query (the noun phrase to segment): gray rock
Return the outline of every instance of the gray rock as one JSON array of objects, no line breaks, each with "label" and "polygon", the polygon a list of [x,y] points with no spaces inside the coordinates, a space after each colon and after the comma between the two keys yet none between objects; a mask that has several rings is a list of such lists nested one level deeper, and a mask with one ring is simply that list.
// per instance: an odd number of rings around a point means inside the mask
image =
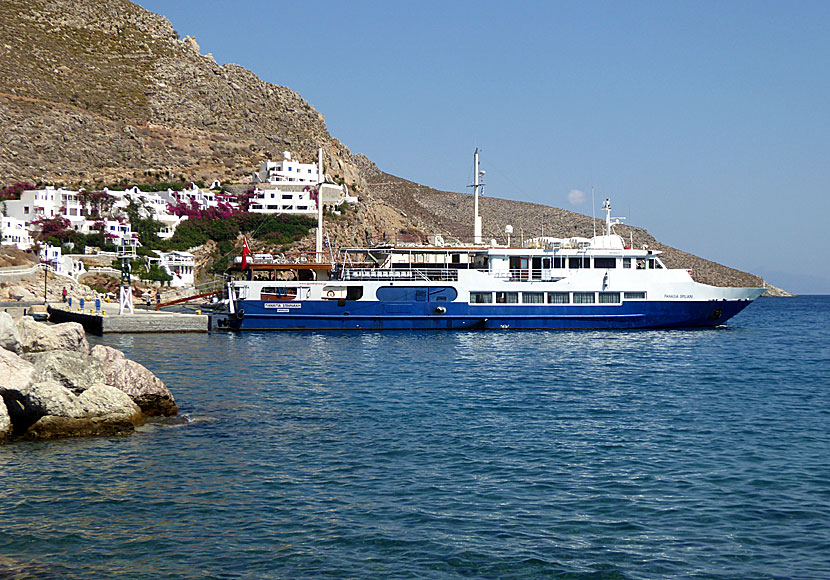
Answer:
[{"label": "gray rock", "polygon": [[14,300],[20,301],[24,301],[28,302],[36,300],[35,295],[25,288],[17,286],[11,289],[10,293]]},{"label": "gray rock", "polygon": [[79,418],[84,415],[82,407],[78,404],[76,395],[56,381],[47,380],[42,382],[33,382],[13,390],[9,389],[3,399],[8,400],[10,392],[20,408],[9,408],[14,423],[18,423],[21,418],[26,422],[32,422],[46,415],[54,415],[75,418]]},{"label": "gray rock", "polygon": [[103,363],[87,354],[68,351],[33,353],[26,355],[33,363],[7,350],[0,349],[0,394],[2,405],[0,412],[0,441],[11,433],[29,438],[47,438],[119,433],[131,430],[144,422],[144,415],[128,394],[104,382]]},{"label": "gray rock", "polygon": [[0,398],[0,442],[11,436],[12,432],[12,423],[6,406],[2,398]]},{"label": "gray rock", "polygon": [[92,385],[78,396],[52,379],[42,382],[29,384],[14,390],[7,389],[3,397],[9,407],[9,414],[16,433],[26,438],[37,439],[84,436],[127,432],[144,423],[144,416],[138,406],[123,392],[108,385],[100,384]]},{"label": "gray rock", "polygon": [[20,388],[30,383],[35,371],[34,366],[14,353],[4,349],[0,349],[0,396],[8,389],[13,389]]},{"label": "gray rock", "polygon": [[34,365],[35,371],[32,382],[41,382],[52,380],[57,382],[77,395],[82,393],[94,384],[107,383],[102,364],[96,357],[78,352],[56,350],[43,352],[27,353],[23,358]]},{"label": "gray rock", "polygon": [[176,415],[178,410],[172,395],[161,380],[156,377],[153,373],[137,362],[127,359],[121,351],[107,346],[97,345],[91,351],[92,356],[100,360],[103,364],[105,383],[121,390],[130,396],[134,402],[138,404],[144,414],[149,416],[158,415]]},{"label": "gray rock", "polygon": [[85,354],[89,354],[89,347],[83,327],[79,323],[69,322],[56,325],[49,325],[40,323],[25,315],[18,321],[17,326],[23,353],[40,352],[54,350],[76,351]]},{"label": "gray rock", "polygon": [[12,317],[6,312],[0,312],[0,348],[2,348],[17,353],[21,353],[21,347],[20,336],[16,325]]}]

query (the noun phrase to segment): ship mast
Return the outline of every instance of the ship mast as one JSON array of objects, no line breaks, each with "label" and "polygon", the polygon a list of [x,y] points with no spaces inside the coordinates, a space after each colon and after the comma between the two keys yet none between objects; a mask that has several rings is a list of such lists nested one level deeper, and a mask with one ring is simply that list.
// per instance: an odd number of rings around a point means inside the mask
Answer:
[{"label": "ship mast", "polygon": [[318,174],[317,195],[318,225],[316,234],[315,261],[320,263],[322,260],[323,222],[322,185],[324,181],[323,170],[323,150],[321,146],[318,150]]},{"label": "ship mast", "polygon": [[606,231],[605,236],[612,236],[612,227],[621,223],[621,220],[627,219],[620,217],[611,218],[611,206],[610,199],[607,198],[603,203],[603,210],[605,210],[605,217]]},{"label": "ship mast", "polygon": [[480,177],[484,175],[485,171],[479,171],[479,151],[476,147],[474,154],[474,182],[473,186],[474,190],[474,244],[478,245],[482,243],[482,224],[481,217],[479,214],[479,199],[480,187],[484,184],[480,182]]}]

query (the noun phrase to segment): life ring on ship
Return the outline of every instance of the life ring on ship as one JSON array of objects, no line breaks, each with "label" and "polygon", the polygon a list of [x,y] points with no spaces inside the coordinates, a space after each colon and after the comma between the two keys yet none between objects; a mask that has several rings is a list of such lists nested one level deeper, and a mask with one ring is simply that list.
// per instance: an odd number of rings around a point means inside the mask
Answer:
[{"label": "life ring on ship", "polygon": [[326,296],[329,298],[334,298],[335,296],[335,292],[332,290],[328,290]]}]

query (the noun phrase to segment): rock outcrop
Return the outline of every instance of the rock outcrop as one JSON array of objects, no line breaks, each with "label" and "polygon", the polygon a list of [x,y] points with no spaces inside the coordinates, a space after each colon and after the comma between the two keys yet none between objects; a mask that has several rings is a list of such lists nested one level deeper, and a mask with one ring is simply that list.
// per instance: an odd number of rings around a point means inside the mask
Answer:
[{"label": "rock outcrop", "polygon": [[[360,194],[361,204],[350,222],[344,219],[328,227],[336,246],[393,240],[399,235],[440,233],[459,238],[470,238],[472,196],[437,191],[381,172],[367,157],[350,153],[347,147],[328,133],[324,117],[307,100],[289,88],[264,81],[238,64],[220,65],[190,37],[181,40],[168,20],[126,0],[4,0],[0,14],[0,136],[0,185],[24,181],[97,187],[123,180],[138,183],[199,179],[242,184],[263,159],[276,159],[287,149],[300,161],[315,161],[317,148],[323,146],[325,171]],[[566,210],[487,197],[481,204],[485,233],[499,237],[508,221],[517,230],[552,235],[583,235],[593,229],[590,218]],[[673,267],[693,268],[697,280],[717,285],[758,285],[759,278],[658,244],[644,229],[622,227],[617,229],[626,237],[632,233],[636,243],[664,250],[665,261]],[[30,300],[39,295],[39,287],[20,284],[5,289],[0,283],[0,292],[16,300]]]},{"label": "rock outcrop", "polygon": [[89,354],[89,347],[83,327],[79,323],[71,322],[50,326],[36,322],[33,318],[24,315],[17,324],[22,351],[26,353],[60,350],[65,351],[72,351]]},{"label": "rock outcrop", "polygon": [[105,382],[118,388],[129,395],[139,406],[144,414],[148,416],[161,415],[176,415],[178,410],[172,395],[160,379],[142,365],[126,358],[124,354],[116,349],[101,345],[96,345],[91,352],[92,357],[100,361],[105,377]]},{"label": "rock outcrop", "polygon": [[126,0],[4,0],[0,14],[0,112],[0,183],[22,180],[73,183],[154,177],[237,181],[249,175],[265,157],[277,158],[283,150],[290,150],[296,159],[315,160],[317,147],[323,146],[327,171],[355,184],[360,178],[347,147],[329,135],[323,117],[311,104],[289,88],[261,81],[255,74],[236,64],[218,65],[210,55],[203,55],[195,38],[180,39],[168,20]]},{"label": "rock outcrop", "polygon": [[128,359],[119,351],[108,347],[96,346],[91,353],[82,328],[76,322],[49,326],[25,317],[16,322],[17,336],[8,328],[10,317],[5,313],[0,313],[0,337],[6,337],[0,350],[0,441],[15,437],[41,439],[126,433],[143,424],[149,415],[176,415],[177,409],[173,397],[161,381],[143,366]]},{"label": "rock outcrop", "polygon": [[12,317],[7,312],[0,312],[0,348],[11,351],[15,353],[20,353],[22,349],[20,337],[17,327]]}]

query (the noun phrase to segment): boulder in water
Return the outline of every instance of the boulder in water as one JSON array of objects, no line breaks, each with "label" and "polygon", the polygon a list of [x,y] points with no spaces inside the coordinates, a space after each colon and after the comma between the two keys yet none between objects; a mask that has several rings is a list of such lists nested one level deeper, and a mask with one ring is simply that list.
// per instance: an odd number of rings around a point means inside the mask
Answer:
[{"label": "boulder in water", "polygon": [[[98,345],[91,354],[82,327],[75,323],[47,326],[25,317],[16,326],[0,315],[0,339],[5,336],[4,348],[0,348],[0,441],[16,436],[32,439],[116,434],[130,432],[144,423],[146,415],[176,415],[177,408],[172,396],[162,382],[143,366],[128,359],[120,351]],[[24,354],[18,355],[15,348]]]},{"label": "boulder in water", "polygon": [[91,355],[101,361],[105,377],[105,382],[127,393],[146,416],[163,415],[177,415],[178,409],[172,395],[163,382],[144,366],[134,361],[127,359],[121,351],[107,346],[97,345],[92,348]]}]

